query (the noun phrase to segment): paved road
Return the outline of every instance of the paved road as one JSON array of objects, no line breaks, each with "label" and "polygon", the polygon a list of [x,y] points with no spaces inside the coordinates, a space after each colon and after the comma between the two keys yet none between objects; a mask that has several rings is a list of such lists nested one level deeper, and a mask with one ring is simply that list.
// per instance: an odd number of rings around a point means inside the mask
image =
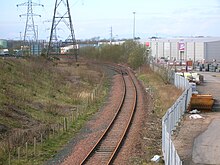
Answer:
[{"label": "paved road", "polygon": [[[209,126],[207,130],[201,134],[196,138],[195,138],[193,147],[192,160],[195,164],[199,164],[203,165],[208,164],[216,165],[220,165],[220,118],[217,118],[212,121]],[[203,72],[199,74],[205,75],[204,76],[204,81],[203,85],[197,87],[197,90],[202,94],[212,94],[212,95],[217,102],[220,102],[220,73],[208,72]]]},{"label": "paved road", "polygon": [[193,162],[199,164],[216,164],[214,165],[220,164],[220,126],[219,128],[220,123],[220,119],[216,119],[212,121],[207,130],[198,136],[194,141],[193,153],[192,158]]},{"label": "paved road", "polygon": [[210,72],[200,72],[200,74],[204,76],[204,83],[202,85],[198,85],[197,88],[197,90],[200,92],[198,93],[205,94],[212,94],[214,98],[215,99],[220,101],[220,73]]}]

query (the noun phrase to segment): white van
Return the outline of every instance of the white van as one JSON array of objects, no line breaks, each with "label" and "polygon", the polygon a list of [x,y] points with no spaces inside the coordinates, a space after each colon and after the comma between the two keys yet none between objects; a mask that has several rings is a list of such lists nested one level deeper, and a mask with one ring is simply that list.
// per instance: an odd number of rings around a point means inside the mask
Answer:
[{"label": "white van", "polygon": [[0,56],[5,56],[9,55],[9,53],[8,49],[0,49]]}]

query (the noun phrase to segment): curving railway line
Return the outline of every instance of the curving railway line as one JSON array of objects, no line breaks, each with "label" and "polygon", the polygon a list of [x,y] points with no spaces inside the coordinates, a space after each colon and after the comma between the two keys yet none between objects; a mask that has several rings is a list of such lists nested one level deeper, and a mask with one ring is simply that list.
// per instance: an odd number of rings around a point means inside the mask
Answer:
[{"label": "curving railway line", "polygon": [[129,71],[121,68],[116,70],[121,74],[121,79],[123,82],[123,95],[120,101],[120,103],[117,109],[114,117],[107,128],[97,142],[84,159],[80,164],[82,165],[87,164],[112,164],[118,153],[122,145],[131,124],[131,122],[135,112],[137,101],[137,90]]},{"label": "curving railway line", "polygon": [[69,143],[65,149],[58,153],[58,155],[47,164],[50,165],[58,164],[63,165],[67,165],[71,164],[78,165],[83,165],[87,164],[91,165],[104,164],[102,165],[111,164],[129,164],[127,160],[132,161],[129,156],[134,156],[139,153],[140,141],[141,140],[140,133],[142,124],[146,114],[145,111],[143,101],[144,96],[143,90],[141,85],[140,85],[133,72],[129,68],[119,65],[103,64],[108,67],[107,72],[114,69],[115,73],[113,76],[111,71],[109,73],[112,77],[112,86],[108,98],[98,113],[90,120],[87,123],[84,127],[74,139]]}]

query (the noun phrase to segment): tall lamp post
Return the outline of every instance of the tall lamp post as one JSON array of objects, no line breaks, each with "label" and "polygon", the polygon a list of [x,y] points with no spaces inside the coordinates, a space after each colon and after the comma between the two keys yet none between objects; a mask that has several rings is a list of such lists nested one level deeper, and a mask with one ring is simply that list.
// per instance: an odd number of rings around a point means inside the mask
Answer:
[{"label": "tall lamp post", "polygon": [[134,17],[133,24],[133,40],[135,40],[135,16],[136,12],[133,12]]},{"label": "tall lamp post", "polygon": [[38,32],[39,34],[38,29],[38,25],[35,25],[36,29],[36,40],[38,43],[38,34],[39,36]]}]

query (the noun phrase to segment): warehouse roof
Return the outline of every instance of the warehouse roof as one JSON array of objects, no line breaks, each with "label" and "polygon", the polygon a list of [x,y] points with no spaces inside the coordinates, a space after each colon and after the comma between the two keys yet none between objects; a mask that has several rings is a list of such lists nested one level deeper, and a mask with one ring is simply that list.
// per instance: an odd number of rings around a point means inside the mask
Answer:
[{"label": "warehouse roof", "polygon": [[139,41],[143,43],[148,42],[209,42],[220,41],[220,37],[180,37],[176,38],[159,38],[143,39]]}]

